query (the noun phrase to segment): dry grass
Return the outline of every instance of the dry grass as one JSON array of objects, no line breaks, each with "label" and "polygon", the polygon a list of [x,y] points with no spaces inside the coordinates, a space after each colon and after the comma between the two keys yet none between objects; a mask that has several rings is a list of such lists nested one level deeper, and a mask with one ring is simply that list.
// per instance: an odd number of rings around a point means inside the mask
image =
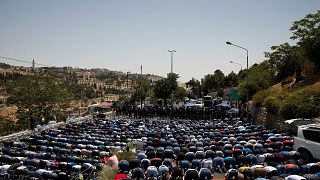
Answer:
[{"label": "dry grass", "polygon": [[120,151],[116,153],[115,153],[119,161],[121,160],[125,160],[129,161],[130,160],[135,159],[135,153],[131,151],[126,152],[126,151]]},{"label": "dry grass", "polygon": [[110,180],[114,179],[114,178],[116,175],[116,171],[113,167],[109,166],[105,167],[102,171],[99,172],[98,180]]},{"label": "dry grass", "polygon": [[128,161],[129,160],[135,159],[136,156],[134,151],[132,150],[134,149],[136,145],[133,143],[131,142],[127,144],[127,147],[129,151],[123,151],[115,152],[115,154],[120,162],[120,160],[126,160]]},{"label": "dry grass", "polygon": [[6,107],[1,107],[0,110],[0,116],[1,116],[10,120],[14,122],[16,122],[17,114],[17,110],[19,109],[15,106],[4,106]]}]

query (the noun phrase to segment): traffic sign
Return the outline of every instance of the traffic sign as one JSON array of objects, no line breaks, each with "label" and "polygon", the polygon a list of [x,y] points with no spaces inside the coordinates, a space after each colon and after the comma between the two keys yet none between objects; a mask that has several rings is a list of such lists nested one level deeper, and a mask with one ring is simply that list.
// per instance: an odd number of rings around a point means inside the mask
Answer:
[{"label": "traffic sign", "polygon": [[230,101],[238,101],[238,92],[236,88],[234,87],[230,89],[229,94]]}]

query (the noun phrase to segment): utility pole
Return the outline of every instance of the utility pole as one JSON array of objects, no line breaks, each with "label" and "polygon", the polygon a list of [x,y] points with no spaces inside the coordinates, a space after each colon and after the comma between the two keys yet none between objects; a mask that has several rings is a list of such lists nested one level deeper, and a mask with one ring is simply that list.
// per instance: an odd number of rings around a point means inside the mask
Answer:
[{"label": "utility pole", "polygon": [[[140,101],[140,105],[142,105],[140,107],[142,111],[143,102],[143,99],[141,97]],[[143,78],[142,77],[142,64],[141,67],[141,82]]]}]

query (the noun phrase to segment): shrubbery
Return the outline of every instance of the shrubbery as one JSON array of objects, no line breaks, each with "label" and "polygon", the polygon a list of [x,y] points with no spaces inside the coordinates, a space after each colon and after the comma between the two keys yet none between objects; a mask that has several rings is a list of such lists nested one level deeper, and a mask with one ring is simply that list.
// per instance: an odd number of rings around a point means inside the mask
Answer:
[{"label": "shrubbery", "polygon": [[266,98],[267,97],[273,94],[274,94],[276,93],[268,89],[266,89],[264,90],[258,91],[255,95],[254,93],[253,99],[254,105],[257,107],[261,107],[263,103]]},{"label": "shrubbery", "polygon": [[116,177],[117,172],[114,168],[110,166],[106,166],[102,171],[100,171],[97,179],[100,180],[109,180],[114,179],[115,175]]},{"label": "shrubbery", "polygon": [[132,151],[120,151],[116,153],[115,153],[119,160],[128,160],[126,161],[130,160],[135,159],[135,153]]},{"label": "shrubbery", "polygon": [[268,90],[264,90],[260,91],[254,95],[253,100],[256,107],[263,106],[266,108],[269,113],[275,114],[280,116],[285,119],[300,118],[310,118],[319,116],[320,102],[320,87],[311,87],[313,88],[308,88],[290,93],[275,93]]},{"label": "shrubbery", "polygon": [[277,96],[268,96],[268,98],[267,96],[263,102],[263,106],[266,107],[266,108],[268,112],[273,114],[277,114],[279,107],[279,102],[277,98],[275,97]]}]

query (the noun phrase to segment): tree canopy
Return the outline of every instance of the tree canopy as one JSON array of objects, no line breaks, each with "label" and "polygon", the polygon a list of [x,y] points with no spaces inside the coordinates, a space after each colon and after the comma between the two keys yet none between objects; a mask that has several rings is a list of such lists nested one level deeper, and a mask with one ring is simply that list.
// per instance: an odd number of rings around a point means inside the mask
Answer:
[{"label": "tree canopy", "polygon": [[38,117],[42,116],[43,117],[49,117],[53,115],[54,111],[59,111],[63,107],[68,106],[71,97],[70,93],[66,89],[63,83],[59,83],[59,82],[50,77],[40,76],[28,76],[15,81],[13,85],[15,88],[12,90],[11,95],[8,99],[8,102],[17,106],[20,112],[26,112],[24,113],[30,112],[35,113]]},{"label": "tree canopy", "polygon": [[320,16],[320,12],[319,10],[315,13],[306,15],[303,19],[293,22],[293,26],[289,29],[291,30],[293,34],[292,33],[291,39],[296,40],[298,40],[297,45],[303,49],[305,53],[309,60],[313,62],[315,65],[317,70],[319,71],[320,67]]},{"label": "tree canopy", "polygon": [[177,82],[178,76],[179,78],[178,74],[173,73],[169,73],[167,76],[167,78],[164,78],[156,82],[154,89],[154,93],[155,97],[159,98],[164,100],[165,106],[167,105],[167,100],[178,87]]},{"label": "tree canopy", "polygon": [[150,88],[150,84],[148,80],[145,78],[141,77],[137,79],[137,84],[134,88],[134,89],[133,93],[131,97],[133,101],[141,101],[145,100],[148,94],[148,92]]},{"label": "tree canopy", "polygon": [[264,57],[268,58],[270,65],[276,68],[277,72],[276,76],[277,80],[281,80],[289,76],[292,76],[295,72],[298,66],[300,66],[299,61],[301,58],[297,47],[293,46],[291,46],[287,43],[285,43],[278,46],[272,46],[271,48],[272,52],[266,52]]},{"label": "tree canopy", "polygon": [[187,95],[191,98],[195,98],[193,99],[200,97],[201,95],[201,86],[200,81],[193,78],[187,82],[186,83],[187,88],[189,88],[191,92]]}]

